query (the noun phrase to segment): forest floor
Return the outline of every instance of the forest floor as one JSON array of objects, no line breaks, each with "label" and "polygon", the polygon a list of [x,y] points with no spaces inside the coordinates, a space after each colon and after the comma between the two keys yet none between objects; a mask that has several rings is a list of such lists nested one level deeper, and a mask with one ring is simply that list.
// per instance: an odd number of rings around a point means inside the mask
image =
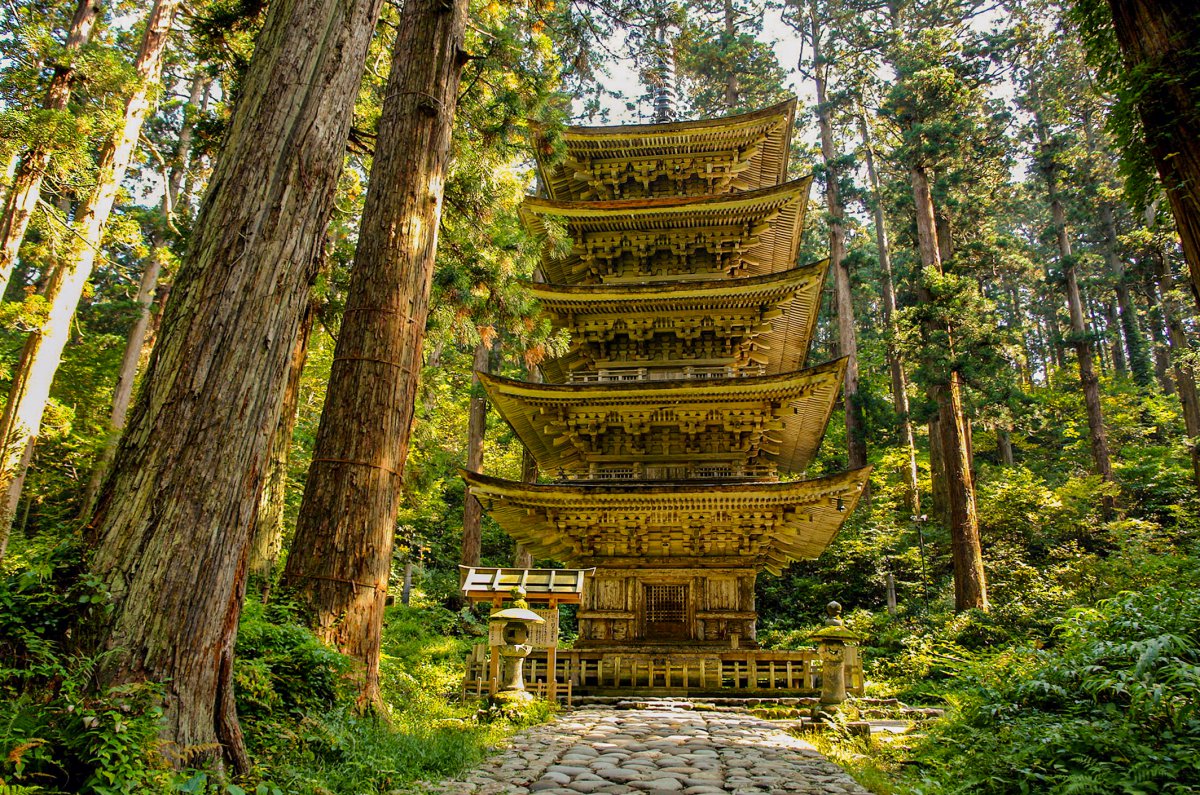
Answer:
[{"label": "forest floor", "polygon": [[693,710],[667,705],[632,710],[592,707],[570,711],[558,719],[514,735],[511,747],[460,779],[422,786],[416,791],[446,795],[487,795],[539,793],[546,795],[576,795],[591,793],[650,793],[666,795],[717,795],[721,793],[783,793],[864,795],[868,792],[806,742],[781,731],[778,725],[745,714]]}]

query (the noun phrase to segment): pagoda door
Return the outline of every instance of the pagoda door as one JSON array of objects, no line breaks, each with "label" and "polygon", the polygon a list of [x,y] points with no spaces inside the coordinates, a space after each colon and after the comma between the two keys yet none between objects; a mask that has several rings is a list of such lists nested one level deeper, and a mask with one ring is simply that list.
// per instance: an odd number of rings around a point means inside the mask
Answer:
[{"label": "pagoda door", "polygon": [[646,584],[645,589],[645,640],[650,641],[676,641],[690,639],[691,635],[688,617],[689,585]]}]

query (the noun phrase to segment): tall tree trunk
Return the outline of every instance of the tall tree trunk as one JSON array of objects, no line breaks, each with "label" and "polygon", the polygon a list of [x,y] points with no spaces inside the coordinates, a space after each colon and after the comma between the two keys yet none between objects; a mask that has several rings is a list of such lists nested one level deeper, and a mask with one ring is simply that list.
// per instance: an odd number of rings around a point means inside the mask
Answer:
[{"label": "tall tree trunk", "polygon": [[239,769],[248,764],[234,706],[231,669],[254,513],[299,324],[330,216],[355,100],[382,0],[273,0],[269,8],[161,326],[162,330],[90,524],[91,570],[112,593],[112,609],[91,632],[96,647],[109,650],[95,676],[99,686],[146,681],[166,683],[161,750],[178,764],[197,764],[195,750],[220,742],[227,758]]},{"label": "tall tree trunk", "polygon": [[1200,55],[1200,7],[1192,0],[1109,0],[1118,41],[1132,82],[1136,84],[1138,108],[1149,148],[1167,195],[1191,275],[1193,298],[1200,297],[1200,136],[1195,135],[1200,126],[1200,72],[1195,65]]},{"label": "tall tree trunk", "polygon": [[[468,439],[466,469],[472,472],[482,472],[487,412],[487,400],[478,374],[490,372],[491,345],[482,340],[475,346],[472,367],[471,393],[469,402]],[[464,498],[461,564],[465,566],[479,566],[481,557],[481,532],[483,509],[477,498],[467,493]]]},{"label": "tall tree trunk", "polygon": [[1123,339],[1123,329],[1118,306],[1114,298],[1103,303],[1103,316],[1109,341],[1110,355],[1115,373],[1122,377],[1129,377],[1129,371]]},{"label": "tall tree trunk", "polygon": [[1151,269],[1147,267],[1144,280],[1144,293],[1148,302],[1147,318],[1151,337],[1155,377],[1163,394],[1168,396],[1175,395],[1175,385],[1170,373],[1171,367],[1169,346],[1164,329],[1162,302],[1159,293],[1159,287]]},{"label": "tall tree trunk", "polygon": [[1109,202],[1102,202],[1100,212],[1104,235],[1103,244],[1103,255],[1109,272],[1114,281],[1121,335],[1124,339],[1130,373],[1135,383],[1141,386],[1149,386],[1153,378],[1145,337],[1139,325],[1136,308],[1127,281],[1124,264],[1117,252],[1117,230],[1113,205]]},{"label": "tall tree trunk", "polygon": [[1187,333],[1183,323],[1183,309],[1176,297],[1176,283],[1166,254],[1156,257],[1159,267],[1159,274],[1163,295],[1161,307],[1167,329],[1170,348],[1170,359],[1173,365],[1176,386],[1180,399],[1195,485],[1200,489],[1200,396],[1198,392],[1195,371],[1191,361]]},{"label": "tall tree trunk", "polygon": [[875,165],[874,154],[865,115],[859,115],[858,119],[862,138],[871,196],[870,204],[873,215],[877,248],[882,277],[881,285],[883,316],[886,338],[886,354],[889,367],[893,405],[901,424],[900,435],[909,456],[906,471],[906,505],[912,516],[920,516],[919,475],[913,426],[908,395],[908,382],[903,359],[897,347],[896,302],[890,243],[883,203],[881,184]]},{"label": "tall tree trunk", "polygon": [[[928,386],[929,397],[937,406],[937,428],[947,491],[954,572],[955,610],[988,609],[987,587],[983,565],[974,487],[972,477],[967,422],[962,401],[962,387],[960,375],[952,368],[943,382],[933,381]],[[923,166],[913,165],[909,170],[916,211],[919,250],[922,266],[933,275],[941,275],[942,267],[934,208],[927,175]],[[953,347],[953,329],[931,325],[926,330],[930,339],[945,338]],[[934,299],[923,276],[918,282],[918,300],[931,305]]]},{"label": "tall tree trunk", "polygon": [[272,584],[272,578],[282,550],[284,530],[284,518],[288,477],[288,463],[299,404],[301,379],[307,361],[310,336],[317,314],[317,302],[311,295],[300,324],[292,354],[276,430],[273,434],[261,493],[253,520],[252,541],[248,562],[249,575],[257,579],[262,600],[266,603]]},{"label": "tall tree trunk", "polygon": [[[90,516],[103,479],[114,457],[121,432],[124,428],[138,370],[148,351],[147,343],[152,319],[152,308],[163,265],[168,253],[165,233],[160,226],[153,233],[151,250],[146,260],[135,297],[136,316],[128,334],[115,385],[105,444],[93,465],[82,503],[81,519]],[[173,214],[189,155],[194,128],[187,120],[187,109],[197,106],[211,82],[209,75],[198,75],[192,80],[189,103],[185,108],[185,119],[176,144],[172,166],[167,174],[160,209],[162,226],[173,228]]]},{"label": "tall tree trunk", "polygon": [[[51,161],[52,154],[49,142],[31,148],[23,154],[16,168],[0,217],[0,299],[4,295],[13,272],[28,225],[39,201],[42,182]],[[89,40],[103,6],[102,0],[79,0],[63,47],[62,60],[55,64],[42,109],[62,113],[68,109],[71,93],[71,85],[76,75],[74,56]]]},{"label": "tall tree trunk", "polygon": [[845,211],[840,192],[840,170],[833,136],[831,112],[827,94],[828,62],[823,53],[821,21],[815,4],[809,9],[812,56],[812,68],[817,100],[816,111],[822,155],[825,167],[826,205],[829,217],[830,247],[830,267],[834,275],[834,290],[838,327],[839,354],[847,359],[843,387],[843,398],[849,468],[865,467],[867,458],[864,419],[859,393],[859,375],[856,332],[849,267],[846,258],[844,218]]},{"label": "tall tree trunk", "polygon": [[[73,228],[77,237],[63,262],[54,268],[47,282],[45,296],[49,305],[48,317],[40,327],[28,336],[15,371],[0,427],[0,437],[4,444],[0,464],[0,491],[8,491],[23,475],[21,464],[23,450],[38,433],[54,377],[70,334],[71,322],[93,268],[116,195],[136,148],[143,122],[152,105],[152,93],[159,81],[167,41],[180,0],[154,0],[134,66],[138,83],[125,103],[122,126],[101,152],[95,186],[90,195],[77,211]],[[0,515],[0,537],[9,533],[14,516],[8,505]]]},{"label": "tall tree trunk", "polygon": [[[1076,265],[1067,228],[1065,210],[1058,190],[1057,171],[1058,167],[1049,156],[1043,155],[1039,166],[1045,181],[1057,243],[1070,319],[1072,344],[1075,349],[1081,385],[1084,393],[1091,451],[1095,471],[1105,483],[1112,483],[1113,477],[1102,411],[1098,378],[1095,373],[1091,344],[1084,316],[1084,309],[1076,271]],[[1044,149],[1049,146],[1049,133],[1039,111],[1035,111],[1035,125],[1040,146]],[[1113,497],[1105,496],[1104,503],[1106,511],[1113,509]]]},{"label": "tall tree trunk", "polygon": [[388,586],[397,513],[402,499],[403,471],[414,412],[445,175],[459,79],[465,56],[463,44],[467,0],[408,0],[401,14],[356,254],[354,272],[296,532],[285,571],[285,581],[309,607],[318,635],[362,663],[361,704],[379,705],[378,670],[382,620]]}]

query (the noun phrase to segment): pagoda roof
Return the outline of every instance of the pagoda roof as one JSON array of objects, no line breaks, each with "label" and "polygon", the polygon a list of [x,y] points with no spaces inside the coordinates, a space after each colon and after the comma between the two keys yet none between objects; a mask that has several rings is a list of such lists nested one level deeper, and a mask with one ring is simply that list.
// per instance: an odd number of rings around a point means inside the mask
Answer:
[{"label": "pagoda roof", "polygon": [[[532,283],[528,286],[558,328],[585,328],[588,333],[611,336],[618,328],[669,334],[681,319],[722,317],[743,328],[743,345],[748,347],[752,340],[759,340],[766,375],[798,371],[803,365],[817,319],[828,264],[828,260],[778,273],[731,280],[668,282],[579,286]],[[573,337],[573,353],[541,364],[550,382],[565,382],[567,373],[584,365],[587,359],[578,355],[578,348],[585,342]],[[628,366],[656,363],[628,362]],[[736,357],[731,355],[727,364],[733,364]]]},{"label": "pagoda roof", "polygon": [[[847,361],[843,358],[810,369],[786,374],[740,378],[571,384],[528,383],[481,373],[477,374],[494,406],[515,431],[544,472],[561,471],[582,477],[591,465],[621,462],[661,464],[701,460],[729,465],[770,462],[784,472],[802,472],[817,451],[840,387]],[[641,442],[643,451],[605,452],[605,436],[619,434],[630,440],[656,436],[656,450]],[[722,446],[714,452],[698,453],[682,444],[682,435],[724,434]]]},{"label": "pagoda roof", "polygon": [[649,173],[679,173],[682,164],[695,164],[693,173],[711,175],[715,169],[725,177],[709,189],[752,190],[782,182],[785,178],[797,101],[793,98],[775,106],[736,116],[661,124],[568,127],[563,134],[567,154],[563,162],[549,167],[539,161],[541,179],[551,197],[562,199],[585,199],[621,190],[622,183]]},{"label": "pagoda roof", "polygon": [[[535,233],[547,235],[547,218],[562,219],[574,246],[566,256],[559,256],[548,246],[543,255],[541,269],[548,283],[574,284],[594,277],[595,259],[621,252],[621,246],[654,247],[705,245],[736,255],[745,271],[740,275],[759,275],[793,269],[812,181],[811,175],[781,185],[748,192],[728,195],[582,202],[526,198],[521,211],[526,224]],[[709,279],[707,273],[692,278]]]},{"label": "pagoda roof", "polygon": [[554,558],[570,565],[728,565],[761,567],[777,575],[791,562],[818,557],[834,538],[846,517],[852,513],[865,485],[870,466],[822,478],[770,483],[708,483],[534,484],[505,480],[463,471],[471,492],[506,532],[538,558]]}]

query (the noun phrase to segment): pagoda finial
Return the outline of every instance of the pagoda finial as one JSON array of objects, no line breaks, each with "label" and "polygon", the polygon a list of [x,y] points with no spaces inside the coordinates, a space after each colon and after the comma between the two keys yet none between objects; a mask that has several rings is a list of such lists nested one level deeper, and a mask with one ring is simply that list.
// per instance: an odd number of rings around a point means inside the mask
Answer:
[{"label": "pagoda finial", "polygon": [[660,23],[656,32],[655,65],[651,75],[653,102],[653,122],[657,124],[673,122],[677,119],[677,97],[675,85],[674,44],[670,29],[670,24],[665,20]]}]

